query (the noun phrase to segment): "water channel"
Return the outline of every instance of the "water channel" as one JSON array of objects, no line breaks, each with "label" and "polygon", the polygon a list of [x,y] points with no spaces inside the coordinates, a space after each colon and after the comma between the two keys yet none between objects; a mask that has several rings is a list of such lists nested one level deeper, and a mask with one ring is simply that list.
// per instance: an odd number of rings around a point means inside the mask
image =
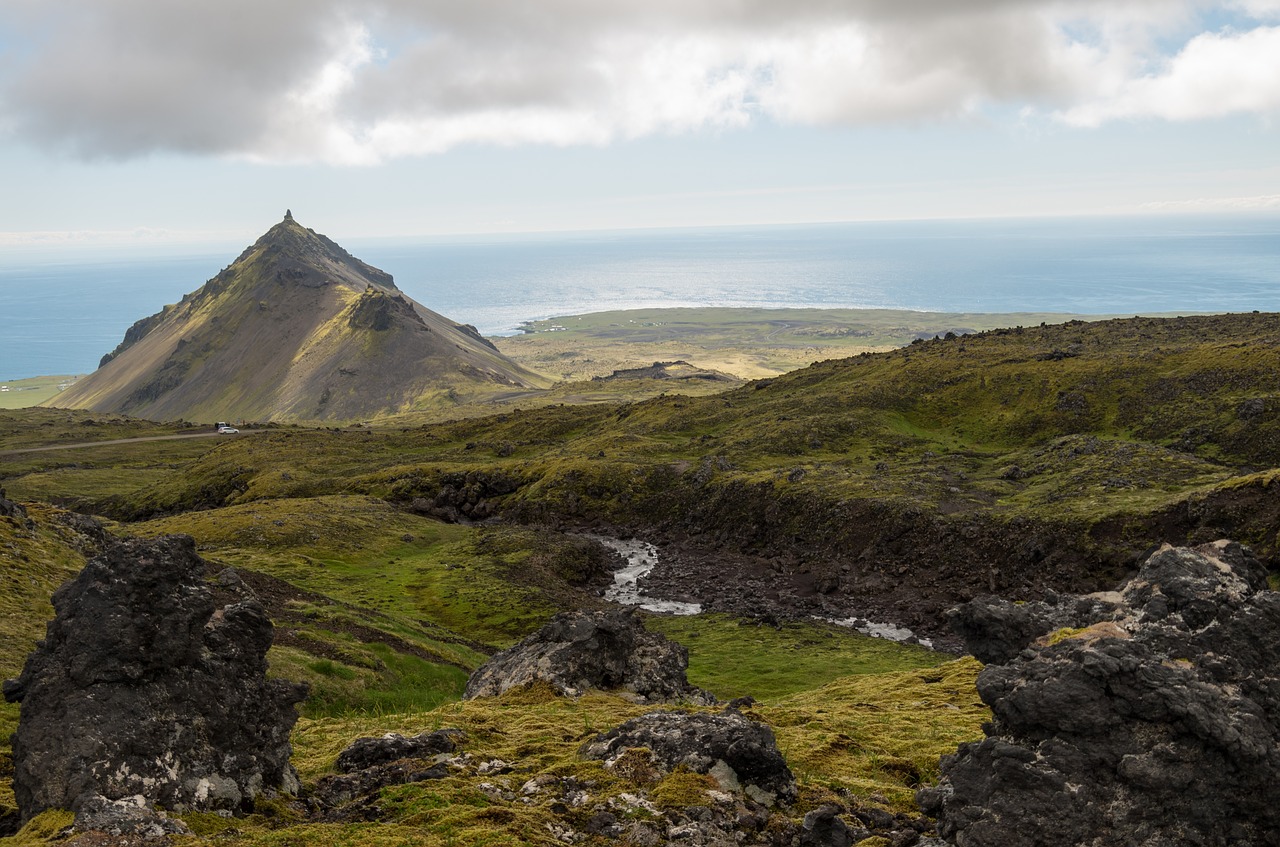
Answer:
[{"label": "water channel", "polygon": [[[640,589],[639,580],[651,572],[658,562],[659,551],[654,544],[637,540],[625,540],[607,536],[589,535],[593,538],[621,555],[628,564],[613,573],[613,584],[604,591],[605,599],[619,604],[636,606],[647,611],[677,615],[696,615],[702,612],[702,604],[663,599],[645,594]],[[914,639],[924,647],[933,647],[928,639],[916,639],[912,630],[891,624],[873,622],[859,617],[837,618],[813,616],[818,620],[854,630],[869,636],[900,642]]]}]

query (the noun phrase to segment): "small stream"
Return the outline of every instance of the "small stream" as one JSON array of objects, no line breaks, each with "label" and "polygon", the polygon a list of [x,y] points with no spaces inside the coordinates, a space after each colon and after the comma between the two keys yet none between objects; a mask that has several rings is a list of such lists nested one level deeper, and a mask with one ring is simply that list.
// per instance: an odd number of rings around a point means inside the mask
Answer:
[{"label": "small stream", "polygon": [[[637,606],[647,611],[676,615],[696,615],[702,612],[702,604],[663,599],[643,594],[638,584],[640,579],[650,573],[657,564],[659,552],[655,545],[637,540],[624,540],[608,536],[590,535],[589,537],[603,544],[621,555],[628,564],[613,573],[614,583],[603,592],[605,599],[619,604]],[[864,635],[899,642],[913,640],[927,648],[933,648],[929,639],[917,639],[910,629],[889,624],[873,622],[859,617],[837,618],[813,616],[813,619],[856,630]]]},{"label": "small stream", "polygon": [[660,599],[642,594],[638,584],[639,579],[652,571],[658,560],[658,549],[650,543],[634,540],[623,540],[605,536],[592,535],[591,537],[618,553],[628,562],[626,566],[614,572],[614,584],[606,589],[604,595],[605,599],[625,605],[635,605],[648,611],[678,615],[694,615],[702,612],[701,604]]},{"label": "small stream", "polygon": [[928,639],[916,637],[912,630],[891,624],[873,622],[859,617],[851,617],[842,619],[814,616],[814,619],[819,620],[839,626],[853,629],[865,635],[900,642],[913,641],[926,648],[932,649],[934,643]]}]

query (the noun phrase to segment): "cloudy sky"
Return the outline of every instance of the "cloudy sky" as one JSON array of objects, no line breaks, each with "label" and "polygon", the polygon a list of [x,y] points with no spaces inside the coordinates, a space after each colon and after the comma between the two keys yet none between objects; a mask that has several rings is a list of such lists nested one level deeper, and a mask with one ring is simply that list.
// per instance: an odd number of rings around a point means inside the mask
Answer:
[{"label": "cloudy sky", "polygon": [[240,240],[267,227],[289,206],[302,222],[337,237],[881,219],[1280,209],[1280,0],[359,0],[0,0],[0,242]]}]

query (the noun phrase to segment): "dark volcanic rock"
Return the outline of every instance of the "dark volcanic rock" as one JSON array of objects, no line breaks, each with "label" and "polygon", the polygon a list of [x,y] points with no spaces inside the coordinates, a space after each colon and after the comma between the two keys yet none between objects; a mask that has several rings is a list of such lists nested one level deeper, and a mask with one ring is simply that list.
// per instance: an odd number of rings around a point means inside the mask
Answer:
[{"label": "dark volcanic rock", "polygon": [[7,517],[29,528],[32,523],[29,518],[26,509],[20,504],[5,498],[6,491],[0,487],[0,517]]},{"label": "dark volcanic rock", "polygon": [[96,794],[111,801],[137,795],[166,808],[246,808],[256,795],[273,788],[295,793],[300,785],[289,761],[289,732],[297,718],[294,706],[305,696],[306,687],[265,677],[273,627],[257,601],[238,602],[217,609],[205,577],[205,562],[196,555],[190,537],[172,536],[158,539],[115,542],[52,596],[56,617],[17,679],[4,682],[5,699],[21,703],[19,728],[13,737],[14,791],[24,821],[47,808],[79,808]]},{"label": "dark volcanic rock", "polygon": [[812,811],[804,816],[802,826],[802,832],[800,840],[801,847],[850,847],[854,842],[854,835],[839,815],[839,811],[835,806],[826,805]]},{"label": "dark volcanic rock", "polygon": [[442,778],[450,773],[445,763],[463,737],[463,732],[455,729],[444,729],[411,737],[395,733],[357,739],[339,754],[336,765],[341,774],[323,776],[310,795],[318,819],[325,821],[369,821],[381,819],[382,812],[378,805],[379,793],[385,787]]},{"label": "dark volcanic rock", "polygon": [[408,325],[420,327],[424,330],[428,329],[411,304],[400,295],[369,288],[362,295],[350,308],[348,324],[352,329],[365,329],[382,332],[392,328],[398,320]]},{"label": "dark volcanic rock", "polygon": [[967,650],[984,663],[999,663],[1011,660],[1036,639],[1051,632],[1065,628],[1080,628],[1105,620],[1113,620],[1122,614],[1118,605],[1118,597],[1097,596],[1083,597],[1066,597],[1051,593],[1045,602],[1013,603],[996,597],[984,596],[949,611],[947,616],[953,630],[964,639]]},{"label": "dark volcanic rock", "polygon": [[159,840],[168,835],[191,835],[190,829],[179,820],[172,819],[139,796],[128,797],[117,800],[111,800],[96,794],[81,798],[73,826],[80,832],[100,832],[112,836],[138,836],[145,840]]},{"label": "dark volcanic rock", "polygon": [[74,534],[72,540],[77,549],[87,557],[101,553],[108,541],[108,535],[104,526],[99,520],[91,516],[73,512],[59,512],[54,516],[54,520],[72,530]]},{"label": "dark volcanic rock", "polygon": [[[1245,547],[1224,541],[1193,549],[1165,547],[1151,556],[1109,609],[1093,625],[1041,639],[1002,664],[989,664],[978,677],[978,691],[995,715],[984,741],[968,744],[943,761],[941,785],[918,794],[922,808],[938,816],[940,833],[951,842],[975,847],[1099,845],[1280,844],[1280,805],[1276,801],[1280,772],[1280,594],[1266,590],[1265,573]],[[986,611],[965,619],[993,621],[994,636],[975,626],[971,635],[980,646],[1003,641],[1017,616]]]},{"label": "dark volcanic rock", "polygon": [[374,765],[350,774],[326,775],[320,779],[310,797],[316,808],[315,818],[327,822],[373,821],[382,819],[382,810],[377,806],[381,790],[386,787],[443,778],[449,775],[448,767],[443,763],[421,758],[404,758],[396,761]]},{"label": "dark volcanic rock", "polygon": [[350,773],[405,758],[426,758],[439,754],[453,752],[462,733],[457,730],[440,730],[411,737],[406,737],[397,733],[388,733],[379,737],[358,738],[344,749],[337,758],[336,767],[340,772]]},{"label": "dark volcanic rock", "polygon": [[733,710],[719,714],[694,714],[671,711],[652,712],[631,720],[583,745],[580,752],[584,758],[604,760],[609,767],[623,758],[630,748],[645,748],[652,752],[656,765],[668,773],[682,765],[697,773],[711,773],[725,788],[739,786],[757,801],[770,802],[775,798],[789,803],[796,798],[796,782],[777,746],[770,726],[752,721]]},{"label": "dark volcanic rock", "polygon": [[705,704],[716,702],[712,695],[687,683],[688,654],[685,648],[659,634],[646,631],[637,616],[629,609],[592,612],[569,612],[556,615],[546,626],[511,648],[492,657],[469,678],[464,697],[493,696],[536,681],[548,682],[560,693],[574,697],[590,689],[621,690],[634,695],[642,702],[683,701]]}]

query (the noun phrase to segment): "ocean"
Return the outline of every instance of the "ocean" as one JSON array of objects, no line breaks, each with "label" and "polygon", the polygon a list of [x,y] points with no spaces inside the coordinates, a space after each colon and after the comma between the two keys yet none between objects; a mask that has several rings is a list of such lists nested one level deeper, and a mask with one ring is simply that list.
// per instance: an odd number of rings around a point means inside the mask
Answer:
[{"label": "ocean", "polygon": [[[895,222],[425,238],[415,240],[345,239],[341,233],[325,232],[358,257],[393,274],[399,287],[424,305],[490,335],[514,334],[522,321],[594,311],[647,307],[714,306],[882,308],[965,312],[1067,312],[1097,314],[1216,311],[1280,311],[1280,215]],[[180,299],[234,260],[244,245],[229,248],[69,250],[7,248],[0,252],[0,379],[91,372],[134,321]]]}]

